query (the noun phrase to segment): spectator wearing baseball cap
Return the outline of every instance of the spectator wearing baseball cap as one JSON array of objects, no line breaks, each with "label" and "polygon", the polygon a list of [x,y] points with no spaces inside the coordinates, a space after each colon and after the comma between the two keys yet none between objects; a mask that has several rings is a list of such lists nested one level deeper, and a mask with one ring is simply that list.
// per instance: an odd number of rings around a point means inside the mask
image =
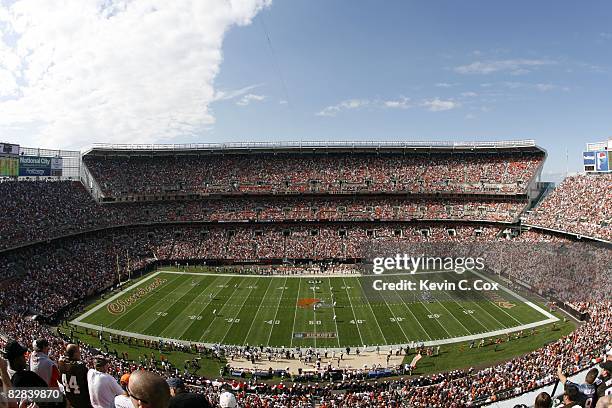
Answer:
[{"label": "spectator wearing baseball cap", "polygon": [[167,382],[170,389],[170,408],[212,408],[207,398],[202,395],[189,392],[186,390],[184,382],[179,378],[169,378]]},{"label": "spectator wearing baseball cap", "polygon": [[47,387],[47,383],[38,375],[32,371],[27,370],[27,364],[25,354],[28,350],[16,341],[12,340],[7,343],[5,347],[5,355],[10,367],[14,372],[11,378],[11,382],[14,388],[38,387],[42,388]]},{"label": "spectator wearing baseball cap", "polygon": [[90,396],[91,405],[95,408],[113,408],[115,397],[122,394],[124,391],[113,377],[107,373],[109,362],[104,356],[97,356],[95,359],[95,369],[90,369],[87,374],[87,379]]},{"label": "spectator wearing baseball cap", "polygon": [[116,396],[114,402],[116,408],[134,408],[129,396],[127,389],[128,389],[130,374],[126,373],[121,376],[120,381],[120,385],[124,392],[120,395]]},{"label": "spectator wearing baseball cap", "polygon": [[58,387],[59,371],[55,362],[49,358],[48,354],[49,350],[49,342],[45,339],[40,338],[34,341],[33,344],[34,351],[30,354],[30,369],[41,377],[46,382],[48,386],[54,388]]},{"label": "spectator wearing baseball cap", "polygon": [[220,395],[219,400],[219,406],[222,408],[236,408],[237,406],[237,402],[236,397],[232,393],[228,391],[225,391]]}]

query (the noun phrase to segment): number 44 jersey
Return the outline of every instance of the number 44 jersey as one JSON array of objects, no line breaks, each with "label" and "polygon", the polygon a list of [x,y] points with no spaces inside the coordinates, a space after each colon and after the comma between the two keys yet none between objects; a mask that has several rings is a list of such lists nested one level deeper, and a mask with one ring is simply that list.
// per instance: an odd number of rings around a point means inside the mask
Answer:
[{"label": "number 44 jersey", "polygon": [[89,394],[87,376],[88,369],[82,361],[76,361],[66,358],[62,358],[58,363],[61,381],[66,396],[73,408],[90,408],[92,407]]}]

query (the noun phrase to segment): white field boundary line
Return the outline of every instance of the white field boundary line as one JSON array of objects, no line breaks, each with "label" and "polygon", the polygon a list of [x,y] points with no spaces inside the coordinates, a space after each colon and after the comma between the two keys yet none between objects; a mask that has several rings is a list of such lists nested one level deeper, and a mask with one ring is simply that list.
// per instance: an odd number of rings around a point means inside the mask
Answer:
[{"label": "white field boundary line", "polygon": [[[505,286],[500,284],[500,288],[507,293],[513,296],[531,307],[545,316],[549,319],[555,319],[552,321],[559,321],[559,319],[547,311],[543,309],[539,306],[533,303]],[[486,280],[491,283],[496,283],[496,282],[484,275],[473,270],[471,272],[481,278]]]},{"label": "white field boundary line", "polygon": [[156,272],[148,277],[143,279],[128,287],[120,291],[105,301],[96,306],[91,309],[70,322],[72,324],[80,324],[82,320],[88,317],[92,314],[96,312],[100,309],[104,307],[109,303],[124,295],[127,292],[135,288],[159,275],[159,274],[163,272]]},{"label": "white field boundary line", "polygon": [[[502,286],[503,290],[523,301],[549,318],[547,319],[509,328],[484,333],[438,340],[427,341],[423,343],[426,346],[433,346],[464,342],[503,335],[533,328],[559,321],[558,318],[512,291]],[[195,342],[169,338],[147,335],[108,328],[98,325],[82,322],[81,320],[85,318],[120,296],[126,291],[130,290],[146,281],[151,279],[162,272],[156,272],[148,278],[142,280],[120,292],[94,308],[70,322],[72,324],[87,328],[144,340],[171,342],[180,343],[189,345],[194,344],[202,345],[208,347],[213,347],[217,344],[211,343]],[[381,345],[381,350],[390,350],[405,346],[406,344]],[[334,351],[342,351],[346,348],[325,348]],[[484,276],[478,275],[484,279],[491,281]],[[170,272],[179,274],[182,272]],[[372,347],[372,352],[376,349]]]},{"label": "white field boundary line", "polygon": [[[375,276],[377,275],[365,275],[361,273],[342,273],[320,274],[293,274],[295,275],[288,274],[284,275],[280,274],[270,275],[248,274],[230,273],[200,272],[174,271],[166,270],[161,270],[155,273],[182,274],[182,275],[211,276],[251,277],[280,278],[316,278],[320,279],[327,278],[345,278],[369,276]],[[398,276],[408,275],[412,276],[429,274],[456,273],[452,271],[421,271],[414,274],[408,273],[386,273],[377,276]]]}]

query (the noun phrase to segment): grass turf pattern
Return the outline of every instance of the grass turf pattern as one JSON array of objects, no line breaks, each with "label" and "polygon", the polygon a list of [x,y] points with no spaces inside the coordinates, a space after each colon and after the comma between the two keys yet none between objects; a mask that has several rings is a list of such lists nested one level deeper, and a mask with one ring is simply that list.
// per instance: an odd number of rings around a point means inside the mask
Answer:
[{"label": "grass turf pattern", "polygon": [[[455,292],[441,291],[435,292],[387,292],[382,296],[372,298],[363,288],[371,283],[367,278],[354,276],[318,277],[261,276],[166,272],[162,271],[129,286],[115,297],[108,299],[75,320],[75,324],[87,324],[139,335],[213,344],[250,345],[329,348],[401,344],[459,338],[471,335],[481,335],[503,329],[510,330],[520,326],[545,320],[547,316],[504,290],[499,293],[504,297],[493,299],[485,294],[475,294],[468,299],[462,297]],[[464,277],[453,273],[438,273],[426,277],[432,281],[456,281]],[[128,299],[119,313],[111,313],[107,305]],[[156,280],[160,283],[149,290],[143,290]]]}]

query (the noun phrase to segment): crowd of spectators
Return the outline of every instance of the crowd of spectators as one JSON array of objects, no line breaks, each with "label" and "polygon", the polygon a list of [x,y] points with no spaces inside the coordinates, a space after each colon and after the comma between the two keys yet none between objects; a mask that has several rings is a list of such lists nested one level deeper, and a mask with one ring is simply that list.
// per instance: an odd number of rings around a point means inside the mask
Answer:
[{"label": "crowd of spectators", "polygon": [[190,222],[224,223],[229,222],[249,222],[278,223],[288,221],[302,222],[321,221],[388,221],[433,220],[511,222],[516,220],[525,206],[525,201],[514,199],[503,200],[459,198],[442,200],[419,198],[404,199],[385,197],[371,197],[327,199],[323,198],[287,198],[281,197],[224,199],[216,198],[182,201],[139,202],[108,204],[98,204],[87,192],[80,182],[68,181],[0,181],[0,194],[3,198],[6,222],[0,224],[0,250],[17,246],[90,230],[114,226],[155,223]]},{"label": "crowd of spectators", "polygon": [[250,198],[189,200],[108,204],[107,208],[114,211],[123,223],[129,220],[147,222],[189,221],[226,222],[258,221],[267,222],[298,221],[387,221],[410,220],[442,220],[514,222],[528,203],[524,200],[502,199],[503,200],[459,198],[440,199],[377,197],[362,196],[354,198],[318,198],[290,197]]},{"label": "crowd of spectators", "polygon": [[508,153],[484,154],[456,153],[452,154],[434,153],[428,154],[389,155],[381,154],[356,154],[298,155],[292,154],[224,155],[137,157],[85,155],[84,161],[106,195],[115,197],[185,192],[193,194],[269,193],[284,194],[370,192],[398,192],[503,193],[510,194],[525,193],[527,186],[544,160],[544,156],[537,153]]},{"label": "crowd of spectators", "polygon": [[592,174],[577,175],[568,177],[533,210],[524,217],[525,223],[586,236],[612,241],[612,174],[608,173]]},{"label": "crowd of spectators", "polygon": [[88,229],[107,225],[105,211],[92,198],[80,182],[65,181],[59,182],[33,181],[5,181],[0,183],[0,194],[2,205],[3,221],[0,225],[0,249],[33,242],[42,241],[55,237],[82,231]]}]

